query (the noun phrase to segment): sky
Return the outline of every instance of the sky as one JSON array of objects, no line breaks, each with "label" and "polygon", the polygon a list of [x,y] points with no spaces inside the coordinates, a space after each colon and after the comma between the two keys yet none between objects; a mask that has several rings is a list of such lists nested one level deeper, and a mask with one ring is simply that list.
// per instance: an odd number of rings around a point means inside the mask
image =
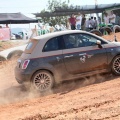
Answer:
[{"label": "sky", "polygon": [[[20,12],[24,14],[29,17],[34,18],[34,15],[30,14],[33,13],[38,13],[42,10],[47,8],[46,7],[48,4],[47,5],[48,1],[49,0],[0,0],[0,13],[13,13]],[[93,5],[95,4],[95,0],[70,0],[70,4],[75,5]],[[98,4],[119,3],[120,3],[120,0],[97,0]],[[60,1],[64,1],[66,0],[62,0]]]}]

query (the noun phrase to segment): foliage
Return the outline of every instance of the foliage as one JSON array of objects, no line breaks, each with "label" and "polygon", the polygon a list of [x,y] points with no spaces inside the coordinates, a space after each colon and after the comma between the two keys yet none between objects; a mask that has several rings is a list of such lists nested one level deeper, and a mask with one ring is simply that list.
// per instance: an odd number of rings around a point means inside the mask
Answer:
[{"label": "foliage", "polygon": [[[50,25],[55,26],[56,24],[60,25],[61,24],[66,24],[67,18],[66,16],[58,16],[54,17],[43,17],[41,18],[41,22],[45,23],[49,23]],[[47,11],[52,12],[56,11],[55,10],[55,7],[68,7],[69,1],[70,0],[66,1],[63,1],[63,2],[60,0],[48,0]],[[40,12],[42,13],[46,13],[45,9]]]}]

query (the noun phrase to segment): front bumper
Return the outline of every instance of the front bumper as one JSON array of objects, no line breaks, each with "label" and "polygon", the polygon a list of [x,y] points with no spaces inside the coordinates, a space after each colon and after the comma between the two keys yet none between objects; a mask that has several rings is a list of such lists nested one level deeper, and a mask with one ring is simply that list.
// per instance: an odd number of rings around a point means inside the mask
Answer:
[{"label": "front bumper", "polygon": [[18,83],[21,84],[26,82],[30,82],[32,75],[31,73],[26,73],[25,70],[20,69],[17,67],[15,67],[15,77]]}]

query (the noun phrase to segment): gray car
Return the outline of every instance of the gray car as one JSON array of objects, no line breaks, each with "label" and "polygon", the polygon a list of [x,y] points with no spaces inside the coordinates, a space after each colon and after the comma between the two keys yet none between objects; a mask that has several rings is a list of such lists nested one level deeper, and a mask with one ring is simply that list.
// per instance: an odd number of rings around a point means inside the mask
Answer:
[{"label": "gray car", "polygon": [[69,30],[65,31],[50,33],[36,37],[32,39],[31,39],[22,55],[19,59],[17,63],[17,65],[15,69],[15,74],[16,80],[20,83],[30,82],[32,86],[40,91],[46,91],[52,88],[55,84],[56,83],[60,83],[61,81],[79,78],[81,77],[88,76],[94,74],[98,74],[104,72],[112,72],[117,75],[120,75],[120,43],[118,42],[111,42],[104,39],[91,33],[86,32],[84,31],[72,30]]}]

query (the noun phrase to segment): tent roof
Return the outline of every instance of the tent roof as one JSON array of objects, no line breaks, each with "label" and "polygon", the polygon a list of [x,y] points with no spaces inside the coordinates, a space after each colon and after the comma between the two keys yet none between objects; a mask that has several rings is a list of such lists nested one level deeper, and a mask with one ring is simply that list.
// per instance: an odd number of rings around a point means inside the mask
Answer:
[{"label": "tent roof", "polygon": [[30,18],[20,13],[0,13],[0,24],[18,24],[31,23],[36,23],[38,20]]},{"label": "tent roof", "polygon": [[70,13],[75,13],[73,14],[80,12],[86,14],[96,13],[100,13],[106,10],[107,9],[111,9],[116,7],[120,7],[120,3],[114,3],[112,4],[104,4],[94,5],[90,5],[76,6],[62,7],[55,7],[55,11],[53,12],[38,13],[35,13],[36,17],[47,17],[62,16],[66,16],[72,14]]}]

